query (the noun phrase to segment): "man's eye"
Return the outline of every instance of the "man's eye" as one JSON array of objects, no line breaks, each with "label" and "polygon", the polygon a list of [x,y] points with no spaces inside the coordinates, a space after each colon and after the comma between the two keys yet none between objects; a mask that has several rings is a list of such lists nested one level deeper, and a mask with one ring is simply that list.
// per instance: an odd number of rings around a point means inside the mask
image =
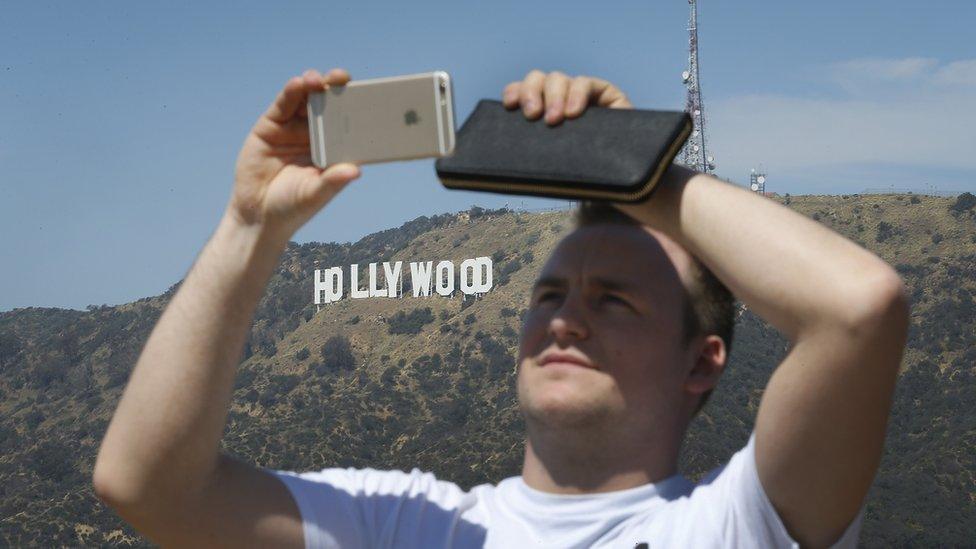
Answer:
[{"label": "man's eye", "polygon": [[605,294],[600,297],[601,302],[611,304],[628,306],[629,308],[629,304],[627,301],[620,297],[608,294]]},{"label": "man's eye", "polygon": [[559,298],[559,293],[552,291],[547,291],[539,294],[537,298],[537,302],[542,302]]}]

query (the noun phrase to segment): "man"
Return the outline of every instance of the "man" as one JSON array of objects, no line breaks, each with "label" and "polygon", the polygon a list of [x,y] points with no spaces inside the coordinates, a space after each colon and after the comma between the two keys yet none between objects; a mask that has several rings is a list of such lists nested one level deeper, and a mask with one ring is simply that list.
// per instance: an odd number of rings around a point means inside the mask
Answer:
[{"label": "man", "polygon": [[[674,165],[650,201],[611,209],[595,207],[582,212],[580,226],[558,245],[534,288],[521,335],[517,385],[528,434],[522,475],[465,491],[428,473],[331,468],[302,475],[253,467],[218,453],[243,341],[256,304],[290,236],[360,173],[357,166],[341,163],[322,172],[309,164],[305,101],[308,92],[347,83],[348,73],[336,69],[323,76],[313,71],[291,80],[248,135],[238,160],[234,191],[222,220],[150,336],[103,441],[94,474],[95,492],[152,541],[179,546],[418,546],[562,547],[849,546],[856,541],[859,511],[880,459],[887,417],[907,329],[907,305],[901,281],[882,260],[819,225],[767,199]],[[677,475],[677,456],[687,425],[722,373],[729,347],[728,307],[721,306],[722,284],[792,341],[791,351],[769,380],[748,445],[696,486]],[[578,116],[589,104],[630,109],[626,95],[605,80],[534,71],[504,89],[504,103],[550,125]]]}]

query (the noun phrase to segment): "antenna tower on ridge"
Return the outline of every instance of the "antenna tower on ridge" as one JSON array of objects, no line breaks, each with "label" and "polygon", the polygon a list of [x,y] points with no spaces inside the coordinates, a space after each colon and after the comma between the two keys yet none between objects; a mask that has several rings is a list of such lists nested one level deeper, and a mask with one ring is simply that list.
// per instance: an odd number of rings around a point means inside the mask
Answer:
[{"label": "antenna tower on ridge", "polygon": [[765,182],[766,184],[766,172],[760,167],[759,171],[752,169],[750,176],[750,190],[762,194],[766,194]]},{"label": "antenna tower on ridge", "polygon": [[697,0],[688,0],[690,8],[689,29],[689,68],[681,74],[687,89],[686,111],[691,115],[693,122],[693,130],[680,155],[684,164],[698,171],[705,173],[710,173],[715,169],[714,158],[708,155],[706,150],[705,117],[700,88],[700,79],[697,24]]}]

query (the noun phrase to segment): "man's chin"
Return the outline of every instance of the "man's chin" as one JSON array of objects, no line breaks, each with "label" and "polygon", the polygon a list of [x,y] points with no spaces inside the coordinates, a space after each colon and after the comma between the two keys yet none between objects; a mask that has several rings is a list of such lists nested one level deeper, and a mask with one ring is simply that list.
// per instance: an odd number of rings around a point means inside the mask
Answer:
[{"label": "man's chin", "polygon": [[519,402],[521,411],[526,421],[554,428],[558,427],[579,428],[604,425],[613,413],[608,402],[600,400],[594,392],[595,387],[556,387],[563,384],[551,384],[551,387],[537,387],[534,393],[520,396]]}]

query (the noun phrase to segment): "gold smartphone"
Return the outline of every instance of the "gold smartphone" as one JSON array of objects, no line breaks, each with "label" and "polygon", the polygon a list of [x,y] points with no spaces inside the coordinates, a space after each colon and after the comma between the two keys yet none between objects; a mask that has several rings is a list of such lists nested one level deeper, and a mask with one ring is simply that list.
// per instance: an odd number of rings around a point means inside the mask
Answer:
[{"label": "gold smartphone", "polygon": [[453,91],[451,78],[445,70],[426,73],[351,81],[344,86],[334,86],[325,91],[310,94],[308,100],[308,115],[311,155],[314,164],[321,168],[341,162],[361,164],[432,157],[438,158],[450,155],[454,149],[455,140]]}]

